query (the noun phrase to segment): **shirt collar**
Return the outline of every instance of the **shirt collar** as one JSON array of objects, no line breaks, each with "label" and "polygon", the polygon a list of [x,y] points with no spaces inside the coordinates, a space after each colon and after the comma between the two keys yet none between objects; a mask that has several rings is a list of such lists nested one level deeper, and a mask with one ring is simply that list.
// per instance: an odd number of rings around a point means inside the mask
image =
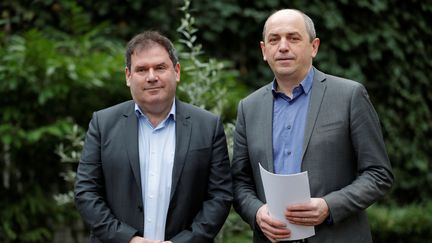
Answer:
[{"label": "shirt collar", "polygon": [[[169,118],[170,116],[175,122],[176,118],[176,102],[174,97],[174,99],[169,113],[165,119],[165,120]],[[147,118],[145,114],[143,113],[141,109],[138,105],[139,104],[135,103],[135,112],[138,118],[141,116],[143,116]]]},{"label": "shirt collar", "polygon": [[[314,69],[315,68],[311,67],[306,76],[300,83],[299,86],[301,86],[304,91],[306,95],[308,95],[312,87],[313,80],[314,76]],[[278,85],[275,77],[272,82],[272,92],[275,96],[278,92],[277,89]]]}]

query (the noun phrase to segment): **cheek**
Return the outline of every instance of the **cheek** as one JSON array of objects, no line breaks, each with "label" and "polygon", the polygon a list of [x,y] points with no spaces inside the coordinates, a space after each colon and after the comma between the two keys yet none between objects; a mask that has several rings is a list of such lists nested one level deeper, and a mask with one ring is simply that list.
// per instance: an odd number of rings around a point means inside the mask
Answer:
[{"label": "cheek", "polygon": [[141,83],[134,81],[136,80],[132,81],[131,79],[129,87],[131,91],[131,92],[135,93],[139,93],[141,91],[140,84]]},{"label": "cheek", "polygon": [[268,48],[265,53],[266,57],[269,58],[273,57],[277,52],[277,48],[276,48],[272,46],[272,48]]},{"label": "cheek", "polygon": [[173,92],[177,91],[176,90],[176,85],[177,83],[174,79],[170,84],[170,85],[169,89]]},{"label": "cheek", "polygon": [[130,87],[130,91],[133,96],[135,96],[139,93],[137,88],[132,85],[130,86],[128,87]]}]

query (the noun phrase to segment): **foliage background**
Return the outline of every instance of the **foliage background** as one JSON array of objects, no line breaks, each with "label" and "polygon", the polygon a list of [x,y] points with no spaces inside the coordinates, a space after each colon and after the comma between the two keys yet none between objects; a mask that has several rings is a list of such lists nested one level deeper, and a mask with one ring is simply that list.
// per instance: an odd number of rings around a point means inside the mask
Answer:
[{"label": "foliage background", "polygon": [[[178,9],[184,5],[183,1],[129,1],[7,0],[0,2],[0,216],[0,242],[55,242],[59,230],[68,231],[72,241],[80,242],[79,234],[82,230],[77,213],[69,203],[53,196],[70,191],[71,184],[64,181],[71,176],[64,172],[74,170],[76,165],[66,159],[74,157],[82,133],[86,128],[92,112],[130,98],[129,92],[124,84],[124,71],[123,50],[126,43],[134,34],[146,29],[158,29],[175,41],[181,53],[185,54],[182,58],[183,73],[180,94],[184,99],[192,99],[186,91],[197,87],[203,96],[197,101],[221,114],[229,127],[235,118],[237,102],[244,96],[272,79],[270,70],[262,60],[258,44],[265,19],[273,10],[284,8],[299,8],[306,12],[315,22],[321,45],[315,66],[325,72],[356,80],[365,85],[380,116],[387,147],[397,180],[390,194],[368,210],[375,242],[428,242],[431,237],[432,181],[431,159],[432,137],[432,84],[430,78],[432,48],[429,41],[432,37],[432,5],[430,1],[363,0],[355,1],[341,0],[327,1],[273,0],[251,1],[245,0],[193,1],[188,12],[193,17],[193,46],[202,48],[190,49],[181,40],[192,42],[178,30],[185,13]],[[233,212],[217,240],[221,242],[250,242],[250,231]],[[205,87],[193,84],[200,83],[193,68],[211,81],[212,90],[202,92]],[[186,55],[197,53],[196,59]],[[200,64],[207,65],[207,72]]]}]

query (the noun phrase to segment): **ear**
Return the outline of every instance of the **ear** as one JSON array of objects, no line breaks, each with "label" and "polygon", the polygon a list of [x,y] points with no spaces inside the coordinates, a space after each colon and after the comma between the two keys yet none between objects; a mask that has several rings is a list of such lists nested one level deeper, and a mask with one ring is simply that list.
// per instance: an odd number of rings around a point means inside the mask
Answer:
[{"label": "ear", "polygon": [[319,38],[315,38],[312,42],[311,44],[312,46],[312,58],[315,58],[318,52],[319,47],[320,43],[320,39]]},{"label": "ear", "polygon": [[266,61],[268,60],[266,60],[265,49],[265,45],[264,41],[260,41],[260,45],[263,57],[263,60]]},{"label": "ear", "polygon": [[130,71],[127,66],[126,68],[125,66],[125,74],[126,84],[129,88],[130,86],[131,73]]},{"label": "ear", "polygon": [[177,63],[174,67],[175,72],[176,76],[176,81],[177,83],[180,82],[180,76],[181,68],[180,63]]}]

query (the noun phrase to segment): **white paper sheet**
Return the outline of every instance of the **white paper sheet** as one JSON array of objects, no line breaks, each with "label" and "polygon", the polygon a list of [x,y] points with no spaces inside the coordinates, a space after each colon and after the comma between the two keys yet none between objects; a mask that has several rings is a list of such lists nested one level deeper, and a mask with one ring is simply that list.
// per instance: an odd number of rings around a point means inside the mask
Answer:
[{"label": "white paper sheet", "polygon": [[288,228],[291,230],[291,237],[283,240],[295,240],[307,238],[315,235],[315,231],[314,226],[306,226],[291,224],[286,219],[284,216],[284,212],[289,204],[308,202],[310,199],[310,193],[308,176],[307,171],[295,174],[285,175],[274,174],[264,169],[260,163],[260,172],[270,215],[274,218],[286,223]]}]

